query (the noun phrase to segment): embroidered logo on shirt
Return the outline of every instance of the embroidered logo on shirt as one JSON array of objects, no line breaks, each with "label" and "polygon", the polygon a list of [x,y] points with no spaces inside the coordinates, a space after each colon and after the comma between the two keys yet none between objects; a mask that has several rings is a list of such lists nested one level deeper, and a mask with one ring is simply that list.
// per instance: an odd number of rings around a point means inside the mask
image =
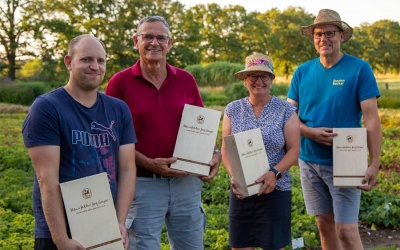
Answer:
[{"label": "embroidered logo on shirt", "polygon": [[344,85],[345,81],[346,80],[333,80],[332,86],[333,85]]}]

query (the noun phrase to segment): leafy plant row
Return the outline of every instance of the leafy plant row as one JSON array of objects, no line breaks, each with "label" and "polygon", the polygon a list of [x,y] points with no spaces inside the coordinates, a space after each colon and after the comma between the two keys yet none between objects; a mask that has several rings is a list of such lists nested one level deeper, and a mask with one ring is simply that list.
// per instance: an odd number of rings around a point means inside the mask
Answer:
[{"label": "leafy plant row", "polygon": [[[32,249],[33,243],[33,221],[31,197],[33,178],[33,169],[27,151],[22,143],[21,124],[27,113],[5,114],[0,112],[0,139],[1,143],[0,150],[0,249]],[[381,156],[382,170],[378,177],[378,184],[375,189],[370,192],[362,192],[360,219],[363,223],[379,227],[400,228],[400,172],[398,172],[400,163],[400,117],[398,110],[382,109],[380,114],[382,123],[384,137]],[[229,177],[222,165],[219,174],[215,177],[214,182],[203,184],[203,202],[207,217],[207,229],[205,235],[205,249],[229,249],[227,244],[228,234]],[[306,214],[303,197],[300,184],[298,167],[294,166],[290,171],[293,177],[292,200],[292,238],[303,237],[308,248],[315,248],[320,245],[318,232],[315,222],[315,218]],[[169,249],[165,230],[164,229],[162,249]],[[221,142],[220,130],[217,141]]]}]

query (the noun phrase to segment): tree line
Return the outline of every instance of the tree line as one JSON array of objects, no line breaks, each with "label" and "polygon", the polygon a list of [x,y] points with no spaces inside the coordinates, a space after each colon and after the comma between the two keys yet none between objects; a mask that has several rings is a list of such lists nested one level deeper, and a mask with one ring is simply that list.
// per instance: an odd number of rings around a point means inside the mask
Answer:
[{"label": "tree line", "polygon": [[[0,74],[14,80],[18,69],[29,60],[34,59],[40,64],[40,80],[66,81],[67,75],[63,63],[63,57],[67,52],[68,43],[73,37],[85,33],[92,34],[102,40],[106,45],[108,61],[106,79],[116,72],[133,64],[139,57],[138,52],[133,47],[132,37],[136,30],[138,21],[143,17],[150,15],[160,15],[166,18],[171,26],[173,46],[167,57],[169,63],[182,68],[192,65],[224,61],[243,64],[245,57],[253,52],[267,53],[274,59],[276,74],[283,76],[291,75],[298,65],[317,56],[312,42],[300,34],[300,27],[314,23],[315,15],[308,13],[301,7],[289,7],[283,11],[274,8],[262,13],[257,11],[249,12],[241,5],[232,5],[222,7],[215,3],[205,5],[201,4],[188,8],[178,1],[164,0],[100,0],[96,1],[82,0],[2,0],[0,6]],[[361,58],[369,62],[375,73],[400,73],[400,22],[381,20],[371,24],[364,23],[354,29],[353,38],[341,46],[344,52]]]}]

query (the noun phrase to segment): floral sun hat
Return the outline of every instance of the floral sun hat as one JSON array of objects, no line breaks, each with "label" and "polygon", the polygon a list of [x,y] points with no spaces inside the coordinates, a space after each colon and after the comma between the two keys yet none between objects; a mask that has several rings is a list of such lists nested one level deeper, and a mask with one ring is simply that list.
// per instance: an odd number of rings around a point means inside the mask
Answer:
[{"label": "floral sun hat", "polygon": [[245,60],[245,69],[235,73],[235,77],[241,80],[244,80],[250,72],[259,71],[263,72],[267,72],[273,75],[274,79],[275,78],[273,63],[272,59],[266,55],[262,54],[252,54],[254,55],[247,56]]}]

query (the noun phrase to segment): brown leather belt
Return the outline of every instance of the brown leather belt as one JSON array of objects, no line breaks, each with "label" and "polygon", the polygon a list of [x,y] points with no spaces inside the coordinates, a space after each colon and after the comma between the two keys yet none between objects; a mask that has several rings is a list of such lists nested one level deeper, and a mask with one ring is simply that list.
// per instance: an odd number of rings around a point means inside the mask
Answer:
[{"label": "brown leather belt", "polygon": [[154,178],[165,179],[170,177],[166,177],[159,174],[157,174],[147,170],[146,169],[139,166],[137,166],[137,171],[136,176],[139,177],[143,177]]}]

